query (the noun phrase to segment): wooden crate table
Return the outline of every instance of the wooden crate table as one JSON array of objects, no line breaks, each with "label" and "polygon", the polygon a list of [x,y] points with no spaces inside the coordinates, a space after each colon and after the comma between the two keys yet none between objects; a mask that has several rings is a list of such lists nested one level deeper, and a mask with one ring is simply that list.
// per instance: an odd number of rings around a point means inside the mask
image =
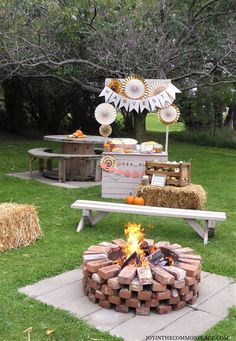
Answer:
[{"label": "wooden crate table", "polygon": [[136,187],[140,184],[142,176],[145,174],[145,164],[147,160],[152,161],[167,161],[167,154],[163,152],[164,153],[147,154],[149,153],[139,153],[135,154],[127,153],[118,153],[104,152],[103,155],[110,155],[116,158],[116,163],[114,172],[111,173],[103,170],[102,173],[102,198],[124,198],[132,192],[132,193],[136,191]]},{"label": "wooden crate table", "polygon": [[182,187],[170,186],[161,187],[149,185],[147,186],[137,186],[137,195],[143,197],[146,205],[151,206],[166,207],[170,208],[193,209],[202,209],[206,201],[206,193],[204,189],[199,185],[192,184],[187,186]]}]

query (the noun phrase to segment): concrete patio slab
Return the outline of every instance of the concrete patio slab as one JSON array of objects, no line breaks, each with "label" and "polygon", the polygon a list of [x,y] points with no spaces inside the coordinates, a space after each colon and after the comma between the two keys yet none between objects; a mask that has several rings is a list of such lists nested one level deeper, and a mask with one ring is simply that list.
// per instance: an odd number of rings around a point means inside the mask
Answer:
[{"label": "concrete patio slab", "polygon": [[33,171],[31,179],[30,175],[28,171],[25,172],[13,173],[6,174],[6,175],[15,177],[26,180],[31,180],[33,179],[45,184],[53,186],[71,189],[78,188],[92,187],[94,186],[101,185],[101,182],[87,181],[88,182],[78,181],[68,181],[64,183],[59,183],[58,180],[51,179],[44,177],[41,173],[37,171]]},{"label": "concrete patio slab", "polygon": [[19,292],[25,294],[42,302],[67,311],[98,329],[102,331],[108,331],[112,335],[121,337],[127,341],[145,341],[147,336],[199,336],[227,316],[227,311],[229,307],[236,304],[236,284],[230,278],[206,272],[202,272],[202,279],[199,298],[194,306],[187,306],[179,311],[175,311],[166,315],[160,315],[152,313],[148,316],[137,316],[133,313],[124,314],[111,310],[104,309],[95,304],[91,303],[83,293],[82,288],[82,273],[81,269],[75,269],[51,278],[45,279],[35,284],[20,288]]}]

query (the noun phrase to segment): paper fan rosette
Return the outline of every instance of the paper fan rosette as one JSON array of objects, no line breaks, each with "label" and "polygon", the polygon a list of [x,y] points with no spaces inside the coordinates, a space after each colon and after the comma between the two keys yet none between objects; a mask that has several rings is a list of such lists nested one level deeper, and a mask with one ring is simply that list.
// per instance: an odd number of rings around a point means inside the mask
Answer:
[{"label": "paper fan rosette", "polygon": [[179,118],[180,114],[179,108],[177,106],[173,105],[170,106],[165,108],[159,109],[158,108],[157,114],[160,119],[160,121],[164,124],[169,125],[177,122]]},{"label": "paper fan rosette", "polygon": [[99,129],[99,131],[100,135],[104,137],[109,137],[107,136],[111,135],[112,131],[112,127],[109,125],[101,125]]},{"label": "paper fan rosette", "polygon": [[122,84],[122,94],[126,97],[132,99],[139,100],[137,99],[142,99],[147,96],[148,92],[148,85],[146,81],[143,77],[136,75],[132,75],[134,76],[130,76],[125,79]]},{"label": "paper fan rosette", "polygon": [[99,124],[100,123],[102,125],[108,125],[114,122],[116,118],[116,110],[114,106],[108,103],[102,103],[97,106],[95,110],[95,118]]},{"label": "paper fan rosette", "polygon": [[115,92],[119,94],[121,94],[122,90],[122,84],[120,80],[116,79],[113,79],[109,80],[106,84],[106,86],[113,90]]},{"label": "paper fan rosette", "polygon": [[100,166],[103,170],[108,172],[112,172],[112,169],[113,171],[116,164],[116,158],[114,156],[110,155],[105,155],[101,158],[100,162]]},{"label": "paper fan rosette", "polygon": [[170,84],[170,82],[165,81],[159,82],[161,81],[157,82],[159,81],[155,82],[154,82],[149,91],[149,95],[150,97],[155,96],[164,91],[165,91]]}]

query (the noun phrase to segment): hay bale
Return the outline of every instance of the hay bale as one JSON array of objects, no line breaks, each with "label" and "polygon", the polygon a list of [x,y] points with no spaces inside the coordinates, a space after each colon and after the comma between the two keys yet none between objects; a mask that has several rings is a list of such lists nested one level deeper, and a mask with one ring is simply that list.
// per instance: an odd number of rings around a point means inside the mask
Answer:
[{"label": "hay bale", "polygon": [[30,205],[24,205],[12,203],[4,203],[0,205],[0,252],[5,251],[9,249],[16,248],[29,245],[42,235],[37,214],[35,208]]},{"label": "hay bale", "polygon": [[192,209],[202,209],[206,201],[206,193],[204,189],[200,185],[190,184],[190,185],[183,187],[167,186],[163,187],[159,187],[150,185],[146,186],[137,186],[137,195],[143,197],[145,201],[145,205],[152,206],[167,207],[171,208]]}]

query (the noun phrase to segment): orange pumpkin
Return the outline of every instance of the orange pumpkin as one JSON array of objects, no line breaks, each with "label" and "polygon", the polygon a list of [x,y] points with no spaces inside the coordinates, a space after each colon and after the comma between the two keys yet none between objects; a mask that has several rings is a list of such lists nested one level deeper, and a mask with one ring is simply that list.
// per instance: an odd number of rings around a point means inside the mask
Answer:
[{"label": "orange pumpkin", "polygon": [[76,136],[83,136],[84,135],[82,130],[80,128],[78,131],[77,129],[75,133],[78,135]]},{"label": "orange pumpkin", "polygon": [[125,203],[128,204],[133,204],[134,202],[135,197],[131,195],[133,194],[131,192],[130,195],[125,198]]},{"label": "orange pumpkin", "polygon": [[133,204],[135,205],[139,205],[144,206],[145,203],[143,198],[141,197],[134,197]]}]

